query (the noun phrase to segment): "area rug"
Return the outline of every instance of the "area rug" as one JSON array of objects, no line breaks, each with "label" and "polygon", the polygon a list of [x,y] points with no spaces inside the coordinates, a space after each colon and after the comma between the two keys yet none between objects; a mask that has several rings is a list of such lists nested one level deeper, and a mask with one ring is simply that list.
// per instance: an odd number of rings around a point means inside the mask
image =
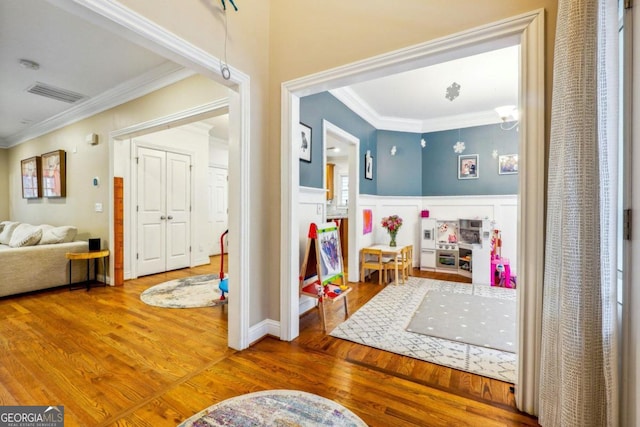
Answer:
[{"label": "area rug", "polygon": [[181,423],[179,427],[248,426],[334,426],[339,427],[343,426],[364,427],[368,426],[361,419],[348,409],[333,401],[317,395],[301,391],[291,390],[268,390],[243,395],[225,400],[202,411]]},{"label": "area rug", "polygon": [[159,307],[178,308],[190,308],[215,306],[225,304],[228,300],[220,300],[221,292],[218,287],[220,279],[218,274],[209,274],[207,275],[199,275],[173,280],[159,284],[147,289],[141,293],[140,298],[146,304]]},{"label": "area rug", "polygon": [[472,294],[429,291],[414,314],[406,330],[412,332],[509,352],[515,352],[516,322],[516,305],[515,300],[508,300]]},{"label": "area rug", "polygon": [[420,278],[410,277],[405,285],[389,285],[330,333],[332,336],[391,352],[510,383],[515,383],[516,375],[516,354],[490,348],[410,332],[405,329],[428,291],[432,291],[490,296],[507,300],[515,300],[515,290],[478,285],[474,286],[467,284]]}]

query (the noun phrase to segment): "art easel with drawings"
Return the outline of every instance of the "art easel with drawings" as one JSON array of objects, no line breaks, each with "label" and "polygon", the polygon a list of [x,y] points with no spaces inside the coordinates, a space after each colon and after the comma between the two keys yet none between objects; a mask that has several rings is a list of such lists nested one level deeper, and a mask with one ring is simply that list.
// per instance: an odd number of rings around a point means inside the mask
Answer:
[{"label": "art easel with drawings", "polygon": [[338,226],[332,222],[318,226],[312,222],[309,228],[307,245],[299,276],[300,286],[300,294],[315,298],[318,302],[318,308],[322,321],[323,331],[326,331],[326,315],[324,305],[327,301],[334,302],[342,300],[344,304],[345,317],[349,316],[347,300],[346,296],[352,289],[347,286],[343,269],[343,263]]}]

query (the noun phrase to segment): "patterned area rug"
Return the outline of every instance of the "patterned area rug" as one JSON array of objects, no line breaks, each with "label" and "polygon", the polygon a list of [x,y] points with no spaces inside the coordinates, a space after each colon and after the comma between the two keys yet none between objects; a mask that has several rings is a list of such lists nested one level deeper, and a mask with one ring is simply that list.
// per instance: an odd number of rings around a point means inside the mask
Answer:
[{"label": "patterned area rug", "polygon": [[452,282],[410,277],[405,285],[389,285],[362,307],[348,319],[333,330],[329,335],[387,351],[511,383],[515,383],[516,375],[516,355],[511,352],[502,351],[415,333],[405,330],[428,291],[468,294],[511,300],[515,300],[515,293],[513,289],[464,284]]},{"label": "patterned area rug", "polygon": [[147,289],[140,294],[140,299],[146,304],[159,307],[178,308],[185,308],[208,307],[226,304],[227,300],[220,300],[221,293],[218,287],[219,281],[219,274],[209,274],[188,277],[165,282]]},{"label": "patterned area rug", "polygon": [[361,419],[348,409],[333,401],[317,395],[295,390],[267,390],[243,395],[225,400],[202,411],[181,423],[179,427],[248,426],[334,426],[339,427],[343,426],[364,427],[368,426]]}]

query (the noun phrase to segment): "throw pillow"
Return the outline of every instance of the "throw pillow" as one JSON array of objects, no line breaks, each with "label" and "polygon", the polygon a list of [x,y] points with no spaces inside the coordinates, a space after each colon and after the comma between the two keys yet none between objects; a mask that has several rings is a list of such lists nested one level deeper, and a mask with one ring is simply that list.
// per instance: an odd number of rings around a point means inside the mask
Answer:
[{"label": "throw pillow", "polygon": [[9,246],[15,248],[19,247],[36,245],[40,240],[42,236],[42,228],[32,225],[23,223],[18,225],[13,233],[10,241]]},{"label": "throw pillow", "polygon": [[65,243],[70,242],[74,240],[77,234],[77,228],[72,226],[62,226],[58,227],[53,227],[49,229],[44,229],[42,237],[40,240],[40,245],[49,244]]},{"label": "throw pillow", "polygon": [[2,244],[9,245],[13,232],[20,223],[18,222],[5,221],[4,223],[3,221],[4,226],[1,232],[0,233],[0,244]]}]

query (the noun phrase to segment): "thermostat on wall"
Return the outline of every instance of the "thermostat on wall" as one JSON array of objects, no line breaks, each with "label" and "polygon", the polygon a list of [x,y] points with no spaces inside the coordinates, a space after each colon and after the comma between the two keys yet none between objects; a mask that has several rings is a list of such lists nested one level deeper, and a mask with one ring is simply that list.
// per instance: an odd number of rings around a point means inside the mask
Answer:
[{"label": "thermostat on wall", "polygon": [[92,183],[94,187],[98,187],[99,185],[99,179],[98,177],[94,177],[92,180]]}]

